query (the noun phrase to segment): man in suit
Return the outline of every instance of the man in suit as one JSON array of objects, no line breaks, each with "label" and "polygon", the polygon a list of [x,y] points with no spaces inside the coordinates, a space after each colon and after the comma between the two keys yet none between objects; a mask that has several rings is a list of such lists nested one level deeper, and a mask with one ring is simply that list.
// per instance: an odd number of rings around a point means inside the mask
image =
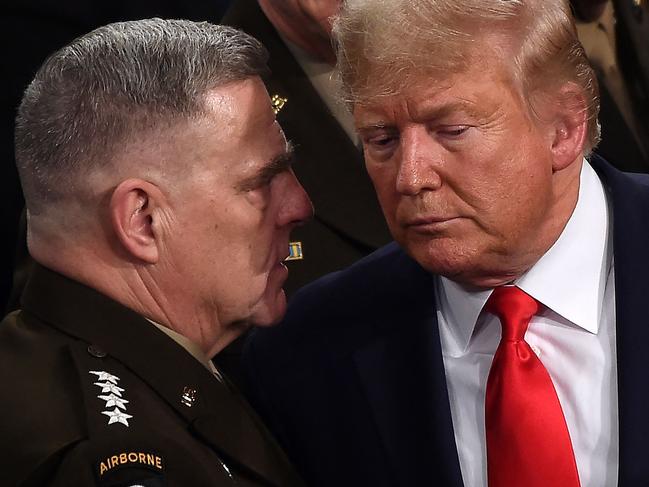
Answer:
[{"label": "man in suit", "polygon": [[315,210],[314,219],[294,232],[293,239],[302,243],[304,259],[288,262],[290,273],[285,287],[289,297],[302,286],[325,274],[347,267],[391,240],[370,180],[364,167],[351,116],[336,96],[332,75],[335,56],[330,39],[331,29],[330,17],[339,10],[340,0],[313,1],[295,0],[280,2],[265,0],[235,0],[222,19],[222,23],[239,28],[260,40],[269,51],[270,74],[265,80],[270,94],[286,100],[278,118],[288,138],[294,143],[296,158],[295,172],[312,199]]},{"label": "man in suit", "polygon": [[311,216],[311,203],[291,170],[292,150],[276,120],[270,100],[259,76],[265,72],[267,53],[257,40],[232,28],[201,23],[155,19],[106,25],[80,38],[47,59],[26,91],[18,113],[16,136],[17,163],[26,200],[29,249],[37,264],[24,293],[22,309],[8,316],[0,326],[0,381],[5,391],[0,401],[1,461],[4,485],[103,485],[107,486],[210,485],[278,486],[303,485],[278,446],[245,401],[209,360],[251,325],[271,325],[283,315],[286,303],[282,285],[286,278],[289,232]]},{"label": "man in suit", "polygon": [[603,487],[644,485],[649,482],[646,372],[649,368],[647,313],[649,178],[620,173],[598,157],[585,158],[597,143],[597,90],[594,75],[579,44],[568,4],[564,0],[481,1],[349,0],[334,26],[345,97],[352,101],[355,122],[364,146],[365,160],[395,242],[344,270],[309,285],[296,295],[281,326],[253,334],[244,356],[257,407],[309,484],[316,486],[338,485],[480,487],[505,487],[514,485]]}]

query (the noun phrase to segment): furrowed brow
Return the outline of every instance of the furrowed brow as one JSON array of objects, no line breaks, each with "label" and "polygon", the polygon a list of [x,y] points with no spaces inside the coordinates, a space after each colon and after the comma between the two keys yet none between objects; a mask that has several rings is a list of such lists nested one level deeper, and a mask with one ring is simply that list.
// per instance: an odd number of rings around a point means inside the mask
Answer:
[{"label": "furrowed brow", "polygon": [[260,187],[267,183],[275,176],[289,169],[295,161],[295,151],[292,143],[288,141],[285,151],[272,159],[254,175],[245,179],[237,185],[237,190],[241,192],[249,191]]}]

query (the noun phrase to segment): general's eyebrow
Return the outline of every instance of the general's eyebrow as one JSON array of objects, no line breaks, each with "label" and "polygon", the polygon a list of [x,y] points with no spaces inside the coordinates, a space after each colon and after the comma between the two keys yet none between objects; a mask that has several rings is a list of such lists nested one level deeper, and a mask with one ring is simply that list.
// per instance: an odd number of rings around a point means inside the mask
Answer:
[{"label": "general's eyebrow", "polygon": [[279,154],[273,158],[259,170],[256,174],[246,178],[237,185],[237,190],[241,192],[249,191],[260,187],[267,183],[275,176],[289,169],[295,163],[295,149],[293,144],[289,141],[287,143],[285,151]]}]

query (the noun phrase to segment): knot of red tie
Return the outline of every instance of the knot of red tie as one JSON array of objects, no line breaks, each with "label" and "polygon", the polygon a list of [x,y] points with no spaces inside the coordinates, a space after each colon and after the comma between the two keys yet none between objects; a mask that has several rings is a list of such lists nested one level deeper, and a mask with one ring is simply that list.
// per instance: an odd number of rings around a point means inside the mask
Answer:
[{"label": "knot of red tie", "polygon": [[499,317],[502,327],[502,339],[509,341],[518,341],[523,340],[525,334],[531,318],[539,311],[539,303],[532,297],[519,288],[514,286],[505,286],[494,289],[485,306],[486,310]]}]

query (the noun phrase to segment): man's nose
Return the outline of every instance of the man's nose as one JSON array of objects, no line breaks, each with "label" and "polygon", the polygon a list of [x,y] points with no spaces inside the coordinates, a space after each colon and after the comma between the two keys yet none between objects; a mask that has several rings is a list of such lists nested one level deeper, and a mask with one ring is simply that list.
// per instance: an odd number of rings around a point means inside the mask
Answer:
[{"label": "man's nose", "polygon": [[438,171],[443,164],[443,148],[434,139],[422,125],[404,131],[401,136],[401,156],[399,162],[399,167],[396,179],[396,190],[401,194],[413,196],[425,190],[435,190],[441,188],[442,180]]},{"label": "man's nose", "polygon": [[306,192],[292,171],[288,175],[289,179],[288,184],[278,222],[280,226],[289,225],[297,226],[305,223],[313,217],[314,210],[311,201]]}]

